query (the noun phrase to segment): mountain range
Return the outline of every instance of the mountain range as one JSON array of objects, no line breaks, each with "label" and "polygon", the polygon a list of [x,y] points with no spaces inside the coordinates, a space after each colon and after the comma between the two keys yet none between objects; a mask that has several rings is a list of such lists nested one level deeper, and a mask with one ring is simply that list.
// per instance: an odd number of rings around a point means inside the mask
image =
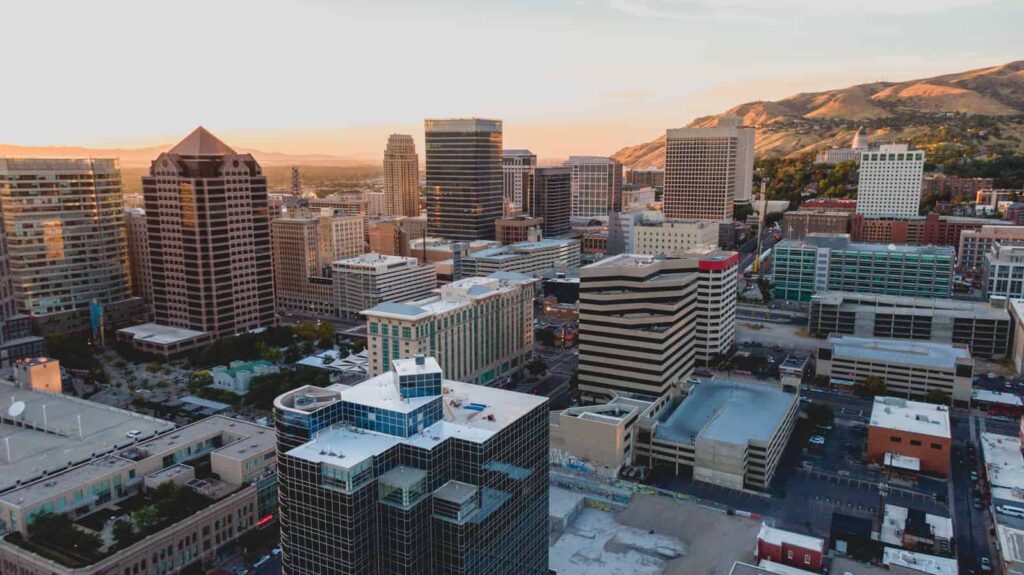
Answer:
[{"label": "mountain range", "polygon": [[[862,128],[870,144],[899,141],[929,140],[934,131],[943,127],[963,128],[960,136],[981,153],[997,150],[1024,154],[1024,61],[1016,61],[998,66],[902,82],[875,82],[822,92],[798,94],[778,101],[755,101],[738,105],[721,114],[696,118],[687,127],[697,128],[714,126],[718,116],[740,116],[744,125],[756,127],[755,153],[760,157],[796,157],[826,148],[847,146],[858,128]],[[612,156],[630,167],[663,167],[665,135],[651,141],[621,149]]]},{"label": "mountain range", "polygon": [[[137,148],[91,148],[71,146],[42,146],[38,147],[0,144],[0,157],[18,158],[23,157],[76,158],[119,158],[122,168],[148,168],[150,164],[159,154],[172,148],[174,144]],[[240,153],[251,153],[262,166],[334,166],[339,167],[362,166],[373,163],[362,159],[355,159],[323,154],[307,154],[297,155],[240,148],[234,148]]]}]

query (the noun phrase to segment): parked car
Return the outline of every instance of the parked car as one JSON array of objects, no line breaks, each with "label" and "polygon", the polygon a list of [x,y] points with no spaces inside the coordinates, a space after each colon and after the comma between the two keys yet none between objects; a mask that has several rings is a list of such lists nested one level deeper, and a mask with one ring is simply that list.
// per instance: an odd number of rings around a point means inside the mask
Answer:
[{"label": "parked car", "polygon": [[981,510],[983,507],[982,501],[979,497],[975,496],[976,497],[973,497],[972,505],[974,509]]},{"label": "parked car", "polygon": [[814,435],[809,438],[809,443],[816,445],[825,445],[825,437],[820,435]]},{"label": "parked car", "polygon": [[980,566],[983,571],[988,572],[992,570],[991,562],[988,557],[982,557],[980,560]]},{"label": "parked car", "polygon": [[971,481],[973,482],[977,482],[979,478],[977,471],[971,470],[969,476]]}]

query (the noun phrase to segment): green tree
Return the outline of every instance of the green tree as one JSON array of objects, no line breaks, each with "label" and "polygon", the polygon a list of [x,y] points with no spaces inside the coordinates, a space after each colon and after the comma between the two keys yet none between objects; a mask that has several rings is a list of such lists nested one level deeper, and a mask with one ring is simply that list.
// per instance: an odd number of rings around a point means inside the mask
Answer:
[{"label": "green tree", "polygon": [[122,520],[115,521],[112,531],[112,534],[117,547],[122,549],[129,546],[135,542],[137,538],[134,525],[131,520]]},{"label": "green tree", "polygon": [[772,290],[772,285],[770,281],[765,277],[758,277],[757,284],[762,296],[764,303],[769,303],[772,299],[773,295]]},{"label": "green tree", "polygon": [[950,405],[952,400],[951,396],[948,392],[938,389],[930,389],[927,393],[925,398],[927,402],[937,404],[946,405]]},{"label": "green tree", "polygon": [[878,376],[868,376],[863,383],[856,386],[855,387],[859,394],[864,396],[873,397],[879,395],[884,395],[886,392],[886,385],[884,379]]},{"label": "green tree", "polygon": [[132,513],[131,517],[133,522],[138,528],[140,532],[145,533],[157,525],[160,521],[160,515],[157,509],[154,505],[147,505]]},{"label": "green tree", "polygon": [[808,405],[805,409],[808,421],[813,426],[823,426],[831,424],[834,420],[834,411],[832,407],[825,403],[816,402]]}]

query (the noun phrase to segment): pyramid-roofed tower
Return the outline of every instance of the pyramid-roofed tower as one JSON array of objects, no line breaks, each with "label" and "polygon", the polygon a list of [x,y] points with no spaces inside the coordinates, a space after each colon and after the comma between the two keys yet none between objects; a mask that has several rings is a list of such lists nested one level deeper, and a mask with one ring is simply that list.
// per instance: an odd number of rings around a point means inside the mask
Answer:
[{"label": "pyramid-roofed tower", "polygon": [[233,155],[237,153],[234,150],[203,127],[199,126],[191,133],[168,152],[171,154],[176,154],[182,156],[216,156]]}]

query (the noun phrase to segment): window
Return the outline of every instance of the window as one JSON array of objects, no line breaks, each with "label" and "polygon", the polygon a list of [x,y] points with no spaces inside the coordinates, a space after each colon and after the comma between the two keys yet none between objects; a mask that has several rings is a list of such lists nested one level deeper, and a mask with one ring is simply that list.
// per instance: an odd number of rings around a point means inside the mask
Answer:
[{"label": "window", "polygon": [[910,445],[913,446],[921,446],[922,444],[923,443],[919,440],[910,440]]},{"label": "window", "polygon": [[793,558],[793,552],[792,550],[788,550],[787,553],[787,558],[788,560],[792,560]]},{"label": "window", "polygon": [[942,449],[942,446],[940,444],[936,443],[931,443],[930,446],[931,449],[940,450]]},{"label": "window", "polygon": [[900,443],[902,442],[902,438],[898,436],[891,436],[890,438],[890,442],[895,443]]}]

